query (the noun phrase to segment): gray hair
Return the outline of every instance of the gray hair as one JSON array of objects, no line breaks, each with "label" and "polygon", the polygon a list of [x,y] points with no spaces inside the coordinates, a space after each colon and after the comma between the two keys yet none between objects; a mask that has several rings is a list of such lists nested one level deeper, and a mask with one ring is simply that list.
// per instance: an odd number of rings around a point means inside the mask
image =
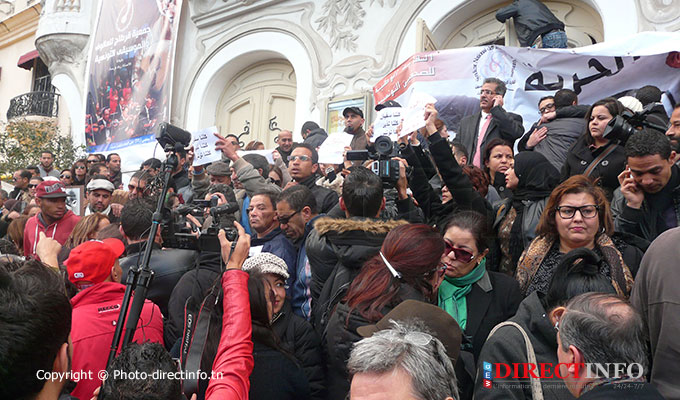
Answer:
[{"label": "gray hair", "polygon": [[507,91],[507,86],[506,88],[505,82],[497,78],[492,77],[490,78],[486,78],[483,82],[483,84],[492,83],[490,84],[495,84],[496,86],[495,92],[499,95],[503,96],[505,95]]},{"label": "gray hair", "polygon": [[458,398],[458,391],[454,369],[443,345],[440,341],[429,333],[422,322],[417,320],[408,322],[399,322],[391,321],[393,328],[380,331],[371,336],[356,343],[351,353],[347,366],[350,376],[360,373],[374,373],[381,374],[393,371],[397,368],[401,369],[411,377],[414,396],[422,400],[441,400],[449,397]]},{"label": "gray hair", "polygon": [[645,328],[640,314],[623,298],[610,294],[590,292],[579,295],[569,301],[559,323],[559,334],[562,347],[566,350],[571,344],[579,349],[583,355],[585,363],[622,363],[629,364],[639,363],[646,372],[648,365]]}]

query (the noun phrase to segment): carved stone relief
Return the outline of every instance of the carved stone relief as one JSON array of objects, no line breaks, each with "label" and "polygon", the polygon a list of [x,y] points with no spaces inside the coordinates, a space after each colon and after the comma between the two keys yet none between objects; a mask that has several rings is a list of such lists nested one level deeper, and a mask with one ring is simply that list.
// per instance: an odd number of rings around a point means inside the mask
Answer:
[{"label": "carved stone relief", "polygon": [[646,30],[669,31],[675,31],[680,29],[680,0],[637,0],[636,5],[638,10],[638,14],[642,17],[639,21],[639,31]]}]

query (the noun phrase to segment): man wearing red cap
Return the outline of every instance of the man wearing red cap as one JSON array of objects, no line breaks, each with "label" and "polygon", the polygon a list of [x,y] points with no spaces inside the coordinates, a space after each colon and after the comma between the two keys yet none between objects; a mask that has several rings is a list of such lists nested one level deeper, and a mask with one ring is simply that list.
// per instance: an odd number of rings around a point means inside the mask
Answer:
[{"label": "man wearing red cap", "polygon": [[29,219],[26,224],[24,231],[23,247],[25,256],[35,257],[38,238],[40,232],[44,232],[46,236],[52,238],[63,245],[80,218],[71,211],[66,209],[65,201],[68,196],[63,184],[58,181],[43,181],[36,187],[36,203],[40,209],[39,213]]},{"label": "man wearing red cap", "polygon": [[[105,369],[122,301],[126,287],[120,283],[122,272],[118,259],[126,248],[120,240],[111,238],[100,241],[94,240],[83,243],[72,250],[69,257],[65,262],[69,279],[79,291],[71,300],[73,310],[71,336],[73,347],[72,371],[92,371],[91,379],[81,379],[71,394],[79,399],[89,399],[94,391],[102,382],[98,373]],[[163,343],[163,326],[162,315],[158,306],[147,300],[144,304],[133,340],[139,343],[148,342]]]}]

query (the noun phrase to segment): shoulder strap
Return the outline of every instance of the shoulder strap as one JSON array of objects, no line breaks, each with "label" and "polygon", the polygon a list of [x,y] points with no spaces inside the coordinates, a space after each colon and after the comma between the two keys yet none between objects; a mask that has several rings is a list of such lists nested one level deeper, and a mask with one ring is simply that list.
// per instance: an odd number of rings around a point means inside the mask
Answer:
[{"label": "shoulder strap", "polygon": [[591,162],[584,172],[583,175],[590,177],[595,167],[610,154],[615,150],[618,144],[614,143],[610,143],[604,151],[597,157]]},{"label": "shoulder strap", "polygon": [[[522,335],[525,342],[527,354],[527,360],[529,364],[537,365],[537,362],[533,346],[527,334],[521,326],[515,322],[511,321],[505,321],[495,326],[487,337],[487,340],[499,329],[506,326],[512,326],[519,330]],[[535,378],[530,375],[530,381],[533,400],[544,400],[540,378]]]}]

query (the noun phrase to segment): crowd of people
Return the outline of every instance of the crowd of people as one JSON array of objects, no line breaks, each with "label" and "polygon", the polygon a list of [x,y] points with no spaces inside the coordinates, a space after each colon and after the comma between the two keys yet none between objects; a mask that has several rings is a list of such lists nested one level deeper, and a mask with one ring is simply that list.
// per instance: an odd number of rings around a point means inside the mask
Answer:
[{"label": "crowd of people", "polygon": [[[178,162],[169,174],[166,197],[159,202],[164,164],[153,158],[144,162],[123,185],[120,154],[90,154],[59,173],[52,152],[43,152],[38,165],[14,172],[14,191],[1,193],[0,244],[0,393],[2,398],[157,399],[326,399],[535,399],[598,398],[680,399],[674,373],[679,371],[676,327],[680,326],[680,292],[674,272],[680,214],[680,104],[668,114],[660,102],[661,90],[647,85],[628,98],[606,97],[590,105],[581,105],[575,92],[564,88],[539,100],[537,122],[525,133],[521,116],[504,110],[505,83],[488,77],[480,89],[480,111],[462,119],[459,132],[449,132],[433,103],[423,109],[424,127],[400,137],[397,181],[379,178],[368,162],[348,160],[339,165],[319,163],[318,150],[328,135],[315,121],[304,123],[299,144],[288,129],[279,133],[272,164],[256,152],[243,155],[237,135],[216,136],[222,161],[194,166],[192,148],[176,151]],[[108,362],[122,301],[148,254],[152,276],[132,341]],[[352,150],[373,150],[373,130],[358,107],[343,110]],[[611,131],[612,121],[626,111],[642,111],[668,131],[641,126],[628,135]],[[551,366],[555,376],[497,375],[497,365]],[[86,189],[82,207],[70,202],[67,187],[81,185]],[[579,365],[603,365],[605,376],[579,373]],[[209,374],[172,379],[168,374],[201,370]],[[245,148],[260,151],[265,145],[252,141]],[[375,109],[400,105],[391,100]]]}]

